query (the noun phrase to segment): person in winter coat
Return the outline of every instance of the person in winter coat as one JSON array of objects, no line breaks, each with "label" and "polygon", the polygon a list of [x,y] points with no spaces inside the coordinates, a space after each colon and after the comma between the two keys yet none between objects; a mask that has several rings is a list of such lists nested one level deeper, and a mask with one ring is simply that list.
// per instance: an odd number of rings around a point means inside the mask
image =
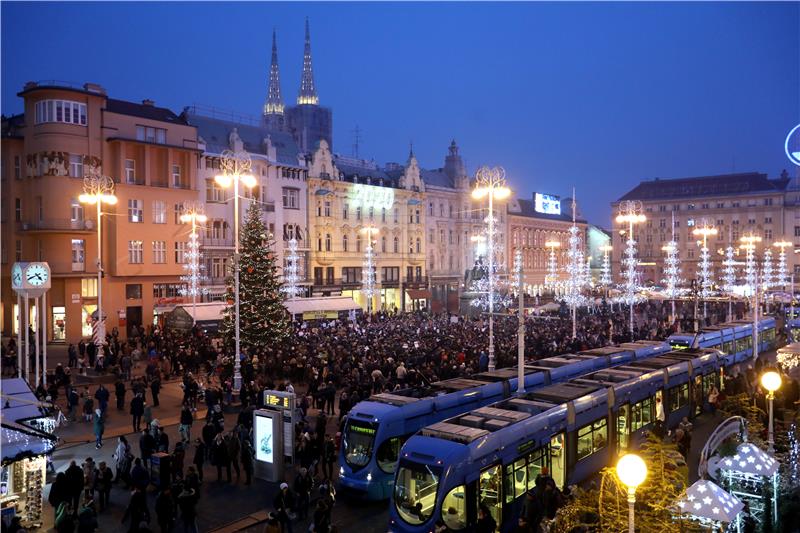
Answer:
[{"label": "person in winter coat", "polygon": [[285,482],[280,484],[280,489],[273,501],[273,505],[279,522],[281,526],[281,531],[292,533],[292,528],[291,519],[289,515],[294,505],[293,497],[289,489],[289,485]]},{"label": "person in winter coat", "polygon": [[139,443],[141,459],[146,463],[148,463],[152,454],[156,451],[157,445],[156,441],[152,434],[145,429],[143,429],[140,436]]},{"label": "person in winter coat", "polygon": [[133,431],[137,433],[141,430],[141,419],[144,412],[144,401],[141,395],[137,394],[131,401],[130,409],[130,413],[132,416],[132,421]]},{"label": "person in winter coat", "polygon": [[198,529],[196,523],[196,509],[197,501],[196,492],[192,489],[184,489],[178,497],[178,503],[181,513],[181,520],[183,523],[185,533],[197,533]]},{"label": "person in winter coat", "polygon": [[294,483],[294,490],[297,500],[298,517],[302,520],[307,519],[310,502],[310,494],[313,487],[313,479],[307,468],[301,468],[296,477]]},{"label": "person in winter coat", "polygon": [[254,470],[254,451],[249,439],[242,440],[241,449],[241,457],[242,467],[246,476],[246,485],[250,485],[252,481],[252,477]]},{"label": "person in winter coat", "polygon": [[336,462],[336,448],[331,435],[326,435],[323,447],[323,451],[322,458],[324,479],[328,481],[332,480],[334,462]]},{"label": "person in winter coat", "polygon": [[78,517],[78,526],[77,533],[92,533],[97,529],[98,525],[96,514],[92,502],[86,502],[80,511]]},{"label": "person in winter coat", "polygon": [[172,465],[173,475],[174,479],[183,479],[183,473],[185,456],[185,452],[184,447],[182,442],[176,442],[172,456]]},{"label": "person in winter coat", "polygon": [[171,492],[170,487],[166,486],[159,494],[155,502],[155,510],[158,523],[162,533],[169,533],[174,526],[176,515],[176,508],[175,501]]},{"label": "person in winter coat", "polygon": [[227,472],[227,481],[231,483],[231,470],[230,459],[228,455],[228,449],[224,439],[220,432],[214,439],[211,452],[213,465],[216,465],[218,477],[217,481],[222,481],[222,468],[225,467]]},{"label": "person in winter coat", "polygon": [[482,505],[479,507],[478,520],[476,529],[476,533],[495,533],[497,526],[495,519],[492,516],[489,509],[486,505]]},{"label": "person in winter coat", "polygon": [[108,389],[101,383],[95,393],[94,397],[98,402],[98,406],[102,413],[104,414],[107,408],[110,396]]},{"label": "person in winter coat", "polygon": [[48,501],[56,514],[60,505],[65,502],[69,505],[71,498],[66,473],[62,472],[57,474],[56,479],[51,487],[50,493],[48,497]]},{"label": "person in winter coat", "polygon": [[107,467],[106,462],[100,461],[98,470],[96,472],[95,487],[99,497],[99,503],[100,511],[105,510],[109,502],[113,479],[113,473],[110,468]]},{"label": "person in winter coat", "polygon": [[73,516],[77,517],[80,501],[84,486],[84,474],[82,468],[77,465],[73,459],[65,472],[66,479],[70,501],[70,505],[72,510]]},{"label": "person in winter coat", "polygon": [[159,395],[161,388],[161,381],[157,374],[150,384],[150,386],[153,399],[153,407],[159,407]]},{"label": "person in winter coat", "polygon": [[134,487],[144,491],[150,482],[150,476],[147,469],[143,466],[140,458],[135,458],[133,466],[131,470],[131,482]]},{"label": "person in winter coat", "polygon": [[116,381],[115,386],[115,393],[116,397],[117,409],[121,411],[124,410],[125,404],[125,400],[126,390],[125,385],[121,378]]},{"label": "person in winter coat", "polygon": [[94,425],[94,434],[96,438],[96,449],[100,449],[103,445],[102,441],[102,437],[104,433],[105,425],[104,415],[102,409],[97,409],[95,412]]},{"label": "person in winter coat", "polygon": [[129,533],[138,533],[140,530],[140,525],[143,521],[150,522],[150,514],[145,493],[139,487],[135,487],[130,499],[128,506],[122,519],[123,524],[130,518],[130,526],[128,530]]},{"label": "person in winter coat", "polygon": [[127,483],[132,463],[133,456],[131,451],[131,447],[125,436],[122,435],[118,437],[118,442],[113,457],[115,461],[115,481],[122,479]]},{"label": "person in winter coat", "polygon": [[207,453],[206,446],[200,438],[197,438],[196,441],[195,454],[194,452],[193,465],[195,466],[199,480],[202,484],[203,478],[203,467],[206,457]]},{"label": "person in winter coat", "polygon": [[228,456],[234,471],[236,472],[237,482],[238,483],[241,475],[239,462],[241,450],[240,442],[235,431],[233,431],[225,437],[225,442],[228,449]]},{"label": "person in winter coat", "polygon": [[94,498],[95,483],[97,471],[96,465],[92,457],[88,457],[82,465],[84,480],[85,501],[93,500]]},{"label": "person in winter coat", "polygon": [[186,443],[190,443],[191,431],[191,427],[193,423],[193,416],[188,404],[184,404],[180,414],[180,421],[179,432],[181,436],[182,441]]}]

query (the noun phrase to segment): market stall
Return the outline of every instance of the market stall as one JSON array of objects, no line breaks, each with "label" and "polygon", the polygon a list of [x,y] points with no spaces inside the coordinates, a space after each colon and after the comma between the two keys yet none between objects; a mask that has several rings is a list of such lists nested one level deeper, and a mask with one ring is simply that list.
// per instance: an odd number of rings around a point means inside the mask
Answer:
[{"label": "market stall", "polygon": [[0,467],[0,510],[4,524],[9,523],[12,517],[19,516],[24,527],[32,528],[42,525],[43,493],[46,483],[47,456],[57,444],[57,438],[45,429],[52,430],[55,424],[47,405],[39,402],[26,382],[21,379],[2,379],[2,407],[0,411],[2,463]]},{"label": "market stall", "polygon": [[741,532],[741,526],[740,513],[745,505],[736,497],[728,493],[710,480],[700,479],[688,488],[684,496],[678,503],[681,514],[694,520],[705,526],[709,526],[712,531],[732,531]]}]

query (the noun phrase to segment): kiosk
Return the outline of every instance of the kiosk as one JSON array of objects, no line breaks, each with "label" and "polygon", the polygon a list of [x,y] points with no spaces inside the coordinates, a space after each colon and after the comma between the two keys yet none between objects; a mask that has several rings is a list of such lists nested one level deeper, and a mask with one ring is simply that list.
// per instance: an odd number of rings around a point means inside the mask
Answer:
[{"label": "kiosk", "polygon": [[255,456],[255,478],[275,482],[283,480],[283,426],[282,413],[278,411],[263,409],[253,411],[253,433]]}]

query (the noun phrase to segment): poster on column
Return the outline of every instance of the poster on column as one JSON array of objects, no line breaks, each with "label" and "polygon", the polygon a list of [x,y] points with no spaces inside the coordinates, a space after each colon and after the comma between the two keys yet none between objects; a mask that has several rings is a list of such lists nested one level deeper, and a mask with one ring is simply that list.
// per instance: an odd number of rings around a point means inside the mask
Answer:
[{"label": "poster on column", "polygon": [[273,418],[263,416],[255,416],[255,430],[256,460],[272,464],[274,461]]}]

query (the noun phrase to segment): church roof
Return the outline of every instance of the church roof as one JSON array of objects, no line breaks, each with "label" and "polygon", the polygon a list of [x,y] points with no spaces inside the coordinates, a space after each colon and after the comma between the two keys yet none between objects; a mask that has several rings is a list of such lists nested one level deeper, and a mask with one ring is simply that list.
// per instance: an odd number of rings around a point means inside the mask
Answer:
[{"label": "church roof", "polygon": [[630,200],[666,200],[707,196],[725,196],[777,192],[784,190],[789,180],[785,178],[769,179],[765,173],[748,172],[743,173],[672,179],[662,179],[658,178],[642,182],[619,199],[619,201]]},{"label": "church roof", "polygon": [[276,149],[277,162],[286,165],[297,167],[300,150],[289,133],[271,130],[267,128],[218,119],[196,114],[186,114],[189,124],[196,126],[198,131],[198,137],[205,139],[207,151],[217,153],[230,149],[229,144],[229,136],[235,127],[239,136],[242,140],[245,150],[251,153],[266,155],[264,140],[269,136],[273,145]]}]

